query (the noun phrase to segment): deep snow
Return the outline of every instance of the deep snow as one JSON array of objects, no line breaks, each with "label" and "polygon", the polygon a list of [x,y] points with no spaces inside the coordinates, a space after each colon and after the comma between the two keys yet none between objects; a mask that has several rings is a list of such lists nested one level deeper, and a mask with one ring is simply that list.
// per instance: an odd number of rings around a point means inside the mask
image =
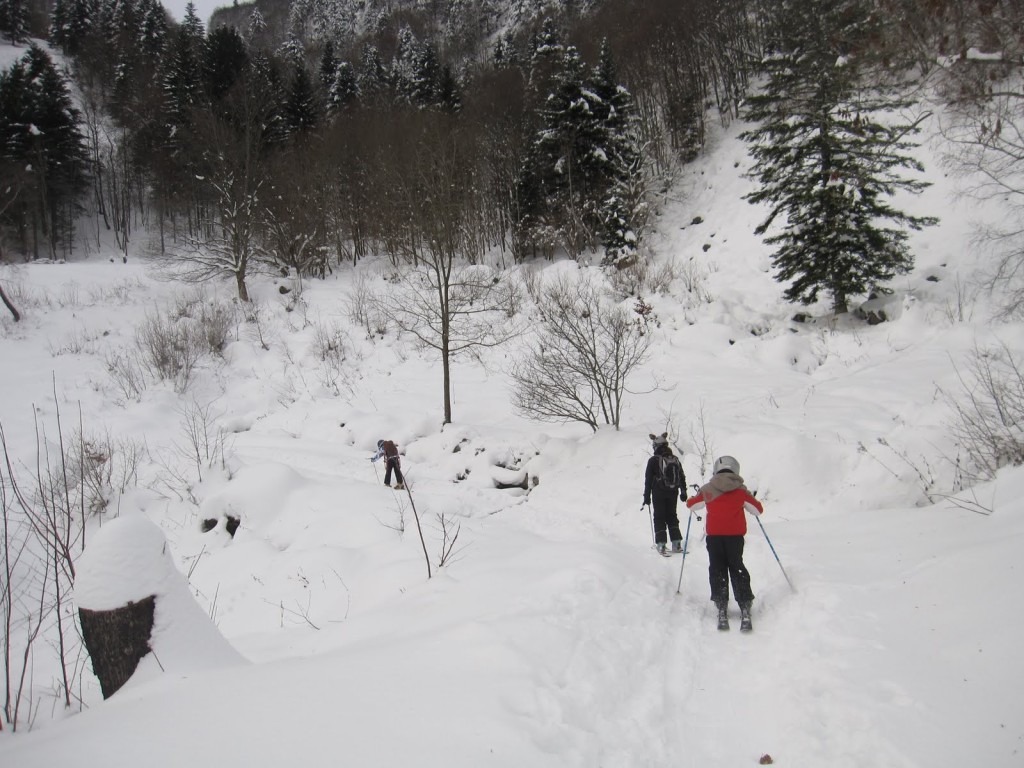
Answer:
[{"label": "deep snow", "polygon": [[[0,734],[0,765],[27,768],[78,763],[167,768],[189,765],[532,766],[754,766],[764,753],[785,766],[1018,766],[1024,763],[1024,666],[1011,643],[1022,635],[1018,550],[1024,531],[1024,470],[1005,469],[995,481],[954,496],[946,393],[959,391],[957,369],[973,347],[1000,338],[1020,353],[1021,326],[991,323],[987,295],[975,292],[962,320],[955,299],[977,279],[981,256],[969,247],[972,220],[1002,213],[957,197],[931,146],[921,148],[934,186],[906,206],[942,217],[940,226],[913,236],[917,269],[894,283],[887,323],[871,327],[812,308],[818,323],[798,324],[771,276],[768,251],[752,234],[761,212],[741,200],[748,162],[735,124],[723,130],[663,203],[653,247],[656,265],[674,261],[678,276],[666,294],[645,296],[659,319],[650,360],[632,383],[621,431],[529,422],[511,410],[504,370],[516,347],[499,348],[481,366],[460,360],[454,371],[454,423],[441,429],[441,382],[436,358],[391,333],[372,339],[350,322],[346,300],[352,269],[304,285],[304,306],[288,313],[275,281],[255,282],[269,351],[258,345],[251,324],[240,324],[221,364],[206,363],[184,399],[165,385],[150,386],[137,403],[121,397],[106,371],[104,355],[130,345],[140,319],[191,289],[154,280],[138,252],[125,264],[97,255],[79,263],[0,266],[0,279],[19,296],[24,322],[0,318],[1,419],[8,440],[27,462],[35,455],[35,419],[53,436],[58,402],[65,425],[83,420],[86,432],[144,441],[152,456],[179,465],[183,415],[192,402],[208,408],[225,431],[229,472],[207,471],[192,503],[175,497],[155,465],[90,530],[77,597],[83,605],[154,593],[169,596],[152,638],[155,654],[123,690],[105,703],[87,671],[84,713],[64,716],[45,694],[31,733]],[[693,520],[679,595],[680,557],[661,559],[651,551],[649,519],[640,505],[649,432],[667,430],[682,449],[689,482],[703,480],[701,421],[713,455],[732,454],[766,506],[762,522],[798,591],[792,593],[758,526],[751,520],[746,557],[756,595],[753,634],[716,632],[709,603],[701,524]],[[380,436],[399,442],[435,569],[429,580],[406,496],[386,489],[369,458]],[[347,334],[349,378],[335,389],[314,352],[317,326]],[[462,523],[454,561],[437,570],[441,513]],[[530,491],[494,487],[525,473],[538,482]],[[39,689],[48,689],[51,664],[38,652]],[[229,513],[243,520],[233,540],[222,529]],[[383,266],[364,261],[356,270],[378,278]],[[530,269],[574,271],[576,265],[543,263]],[[209,286],[206,297],[230,297],[228,286]],[[213,532],[201,533],[203,519],[220,520]]]}]

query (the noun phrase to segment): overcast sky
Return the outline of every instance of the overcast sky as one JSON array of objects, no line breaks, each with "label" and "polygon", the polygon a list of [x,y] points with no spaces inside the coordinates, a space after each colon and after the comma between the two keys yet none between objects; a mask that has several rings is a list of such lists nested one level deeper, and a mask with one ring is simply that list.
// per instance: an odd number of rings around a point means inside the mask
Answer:
[{"label": "overcast sky", "polygon": [[[192,0],[195,4],[197,13],[203,22],[204,26],[208,26],[209,19],[213,12],[216,8],[231,5],[234,0]],[[185,10],[188,0],[161,0],[163,5],[174,18],[181,22],[185,14]]]}]

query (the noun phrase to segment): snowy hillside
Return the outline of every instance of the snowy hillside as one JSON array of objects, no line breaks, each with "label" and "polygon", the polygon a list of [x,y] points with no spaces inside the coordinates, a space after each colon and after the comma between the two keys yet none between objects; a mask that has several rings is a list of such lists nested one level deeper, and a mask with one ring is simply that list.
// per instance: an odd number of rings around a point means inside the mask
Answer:
[{"label": "snowy hillside", "polygon": [[[0,319],[0,424],[17,459],[34,463],[37,427],[53,442],[58,419],[151,457],[89,530],[87,581],[78,597],[93,606],[145,587],[178,607],[185,581],[198,603],[158,613],[153,655],[127,686],[106,702],[87,668],[80,688],[85,711],[64,716],[49,681],[57,672],[39,649],[31,731],[0,734],[0,765],[30,768],[82,762],[110,766],[515,766],[745,766],[770,757],[776,765],[815,767],[1020,766],[1024,761],[1024,666],[1011,643],[1022,635],[1017,552],[1024,536],[1024,470],[1014,469],[957,496],[947,394],[959,392],[958,370],[972,349],[999,339],[1020,352],[1021,326],[993,323],[984,292],[958,302],[977,277],[977,257],[969,245],[973,220],[999,215],[957,199],[932,147],[921,148],[933,186],[906,206],[943,221],[912,239],[918,266],[884,303],[889,321],[873,327],[812,308],[812,322],[796,322],[770,272],[769,251],[752,233],[763,213],[745,202],[747,157],[736,125],[725,128],[662,203],[652,266],[674,270],[666,291],[644,296],[657,318],[650,358],[631,387],[621,431],[530,422],[511,409],[506,371],[516,347],[498,347],[479,366],[466,358],[453,368],[454,422],[441,430],[441,380],[437,358],[392,333],[370,337],[352,320],[350,296],[361,274],[380,286],[386,264],[365,262],[304,286],[301,302],[287,279],[252,286],[260,322],[237,322],[221,361],[203,360],[184,397],[163,383],[129,397],[108,369],[152,313],[195,303],[194,288],[155,280],[141,258],[0,267],[0,280],[18,300],[25,320]],[[687,558],[662,559],[652,551],[650,521],[641,505],[648,433],[667,429],[677,443],[691,484],[708,476],[701,455],[733,454],[765,508],[762,524],[797,591],[791,590],[759,526],[751,519],[746,554],[755,594],[753,634],[715,631],[701,524],[692,517]],[[398,442],[434,568],[429,580],[407,495],[385,488],[371,455],[380,437]],[[197,418],[225,432],[215,443],[226,463],[193,478],[186,425]],[[344,340],[345,360],[336,368],[320,354],[325,336]],[[446,525],[461,524],[451,561],[437,569]],[[163,562],[161,534],[176,567],[139,574],[140,562]],[[231,286],[215,286],[200,301],[227,300]],[[575,264],[542,262],[528,269],[574,271]],[[210,632],[207,615],[242,659]],[[233,538],[224,529],[229,515],[242,521]],[[526,477],[532,489],[500,488]]]}]

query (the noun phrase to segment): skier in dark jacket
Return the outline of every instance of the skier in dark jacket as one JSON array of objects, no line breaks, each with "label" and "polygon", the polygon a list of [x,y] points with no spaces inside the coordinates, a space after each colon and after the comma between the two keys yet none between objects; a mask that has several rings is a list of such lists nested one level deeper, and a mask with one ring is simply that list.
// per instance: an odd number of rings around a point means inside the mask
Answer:
[{"label": "skier in dark jacket", "polygon": [[709,577],[712,601],[717,605],[719,629],[728,629],[727,607],[729,600],[729,584],[731,579],[733,593],[741,609],[741,630],[751,630],[751,605],[754,598],[750,584],[750,576],[743,562],[744,537],[747,530],[745,512],[749,507],[758,514],[763,513],[763,506],[747,489],[739,473],[740,465],[733,456],[721,456],[715,461],[712,479],[686,502],[690,510],[706,505],[706,545],[709,555]]},{"label": "skier in dark jacket", "polygon": [[[671,540],[672,552],[682,552],[682,537],[677,512],[677,498],[686,501],[686,483],[681,466],[668,444],[667,433],[658,436],[651,434],[653,455],[649,459],[646,466],[643,502],[644,506],[653,504],[652,524],[654,529],[655,544],[661,554],[668,554],[667,542]],[[663,470],[667,461],[673,461],[678,467],[678,486],[666,482]]]},{"label": "skier in dark jacket", "polygon": [[375,462],[384,456],[386,465],[384,484],[390,487],[393,470],[397,482],[395,488],[398,490],[403,490],[405,486],[403,476],[401,469],[399,452],[394,442],[389,440],[378,440],[377,445],[378,449],[376,453],[370,460]]}]

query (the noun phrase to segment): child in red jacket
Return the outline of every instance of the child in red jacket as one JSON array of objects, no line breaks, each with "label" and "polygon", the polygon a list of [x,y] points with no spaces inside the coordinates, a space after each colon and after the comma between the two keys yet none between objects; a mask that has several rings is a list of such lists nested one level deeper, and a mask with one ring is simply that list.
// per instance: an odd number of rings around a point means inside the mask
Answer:
[{"label": "child in red jacket", "polygon": [[754,596],[751,590],[749,573],[745,567],[742,559],[746,529],[745,511],[748,506],[762,514],[763,508],[760,502],[748,492],[739,473],[739,462],[731,456],[721,456],[715,461],[713,478],[696,494],[685,502],[690,509],[706,506],[706,544],[709,555],[709,576],[712,600],[718,608],[718,629],[729,629],[727,611],[729,597],[729,584],[731,580],[734,595],[741,609],[741,630],[752,630],[751,606]]}]

